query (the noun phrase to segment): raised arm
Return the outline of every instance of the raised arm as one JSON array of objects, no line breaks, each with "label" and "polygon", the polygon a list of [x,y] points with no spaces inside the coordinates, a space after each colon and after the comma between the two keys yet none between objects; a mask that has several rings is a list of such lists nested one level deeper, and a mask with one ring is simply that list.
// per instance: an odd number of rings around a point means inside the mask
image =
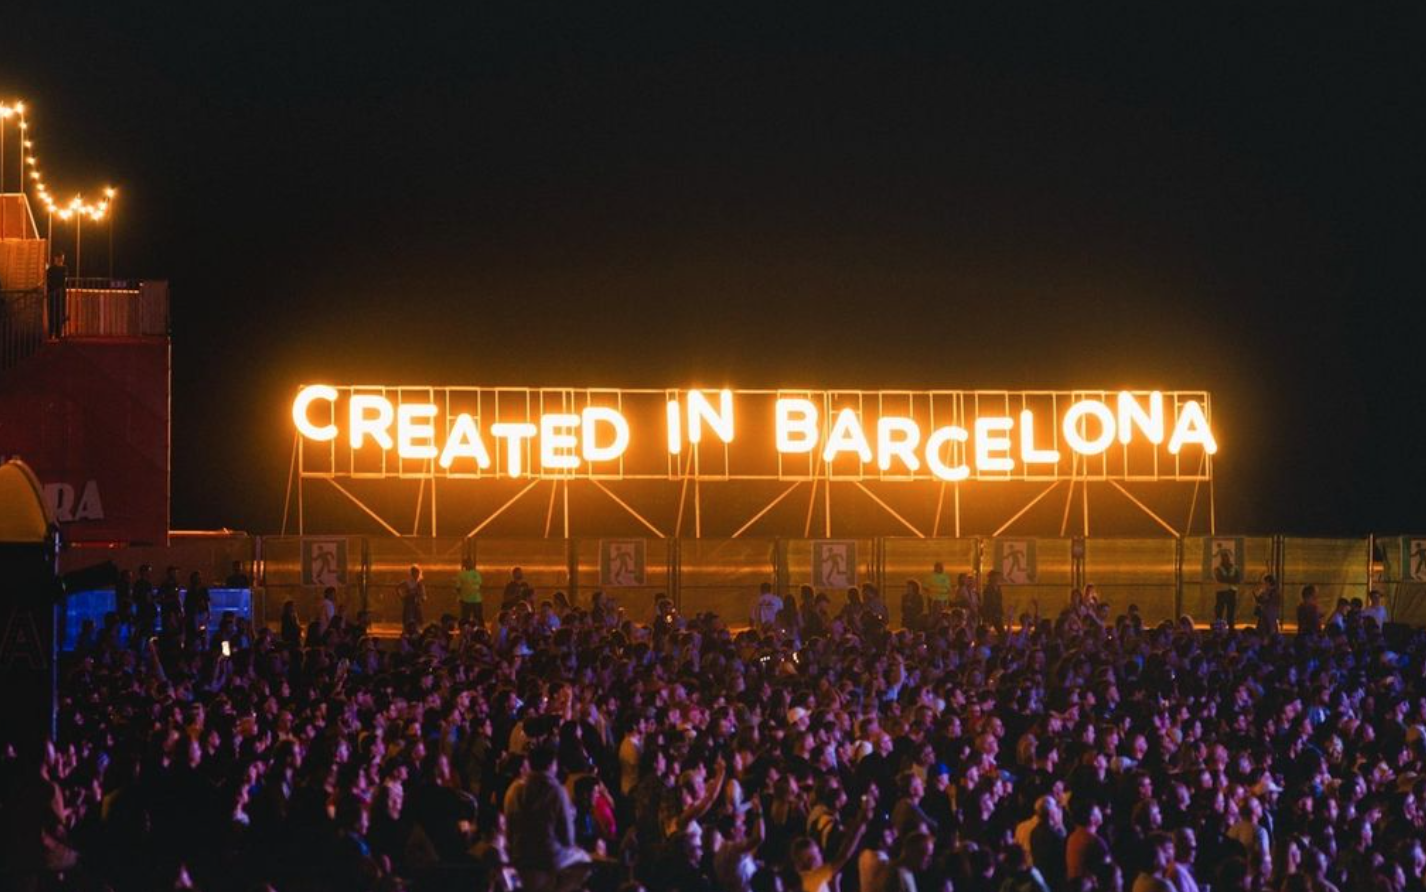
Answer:
[{"label": "raised arm", "polygon": [[853,824],[849,828],[836,854],[826,862],[834,874],[839,873],[857,851],[871,815],[874,811],[876,799],[876,789],[874,784],[863,797],[862,807],[858,812]]},{"label": "raised arm", "polygon": [[701,799],[693,803],[679,815],[677,825],[679,829],[686,827],[693,821],[703,816],[711,807],[720,795],[726,776],[726,764],[720,759],[716,766],[713,779],[706,787],[704,795]]}]

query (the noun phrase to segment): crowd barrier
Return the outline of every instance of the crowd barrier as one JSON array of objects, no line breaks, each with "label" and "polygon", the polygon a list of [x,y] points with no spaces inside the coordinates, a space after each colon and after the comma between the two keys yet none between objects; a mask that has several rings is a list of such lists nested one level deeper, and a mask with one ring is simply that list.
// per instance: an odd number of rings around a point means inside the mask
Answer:
[{"label": "crowd barrier", "polygon": [[1337,538],[1220,535],[1209,538],[1057,538],[1019,537],[809,539],[795,538],[683,539],[406,538],[351,536],[235,536],[176,541],[167,548],[66,551],[61,566],[70,571],[108,559],[130,569],[149,562],[158,580],[167,565],[179,566],[183,582],[196,569],[211,584],[222,584],[237,560],[254,580],[252,610],[255,620],[275,623],[286,600],[292,600],[303,619],[313,616],[324,588],[331,586],[349,613],[366,610],[375,623],[399,623],[402,615],[396,589],[414,564],[422,567],[428,595],[427,618],[456,610],[455,580],[463,560],[470,559],[482,573],[485,603],[498,604],[512,568],[518,566],[541,599],[561,590],[576,603],[588,604],[593,591],[602,590],[638,620],[649,617],[655,597],[667,594],[684,613],[715,611],[736,625],[745,621],[760,584],[766,581],[785,596],[807,583],[842,604],[851,585],[875,584],[882,591],[897,624],[907,579],[925,584],[936,562],[954,579],[958,573],[986,574],[997,567],[1011,579],[1004,589],[1007,614],[1057,614],[1072,588],[1093,584],[1117,614],[1133,603],[1149,623],[1187,614],[1201,623],[1212,620],[1218,584],[1213,572],[1225,550],[1241,573],[1236,620],[1250,622],[1252,589],[1263,573],[1274,573],[1284,586],[1286,619],[1291,622],[1302,586],[1315,585],[1324,613],[1340,598],[1366,598],[1369,590],[1381,590],[1393,621],[1426,625],[1426,535]]}]

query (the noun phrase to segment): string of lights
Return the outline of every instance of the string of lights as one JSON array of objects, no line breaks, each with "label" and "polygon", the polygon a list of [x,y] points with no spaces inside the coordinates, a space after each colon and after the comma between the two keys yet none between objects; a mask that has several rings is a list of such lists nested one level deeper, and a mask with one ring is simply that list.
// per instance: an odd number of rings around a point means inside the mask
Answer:
[{"label": "string of lights", "polygon": [[102,189],[102,198],[94,202],[86,201],[82,193],[77,193],[65,204],[62,199],[56,200],[44,179],[34,147],[34,140],[26,114],[26,105],[22,102],[14,101],[0,104],[0,128],[11,117],[17,118],[21,142],[22,173],[21,192],[28,179],[34,195],[43,205],[48,213],[66,222],[73,217],[80,219],[87,217],[95,222],[104,219],[110,212],[110,206],[116,197],[118,191],[109,185]]}]

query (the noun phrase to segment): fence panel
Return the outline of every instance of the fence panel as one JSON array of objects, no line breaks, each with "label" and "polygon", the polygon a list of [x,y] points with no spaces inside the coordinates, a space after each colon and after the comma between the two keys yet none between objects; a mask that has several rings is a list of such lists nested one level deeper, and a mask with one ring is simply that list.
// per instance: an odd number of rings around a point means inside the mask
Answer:
[{"label": "fence panel", "polygon": [[900,627],[903,623],[900,605],[907,581],[913,579],[921,584],[923,595],[929,599],[928,580],[937,561],[942,563],[953,584],[960,573],[976,573],[977,569],[979,539],[972,538],[946,538],[920,539],[899,537],[883,539],[882,573],[893,626]]},{"label": "fence panel", "polygon": [[1382,554],[1380,578],[1375,587],[1384,595],[1390,621],[1415,625],[1426,624],[1426,535],[1394,535],[1377,537],[1376,543]]},{"label": "fence panel", "polygon": [[[680,611],[686,615],[709,611],[715,612],[731,626],[746,625],[761,582],[774,582],[776,539],[744,539],[687,539],[679,541],[678,586]],[[642,616],[631,610],[630,614],[635,620],[646,621],[652,613]]]},{"label": "fence panel", "polygon": [[1301,588],[1309,584],[1316,586],[1318,604],[1323,616],[1330,612],[1339,598],[1360,598],[1365,604],[1368,592],[1370,548],[1368,539],[1328,539],[1297,537],[1282,537],[1282,580],[1284,600],[1283,620],[1288,624],[1295,623]]},{"label": "fence panel", "polygon": [[656,597],[669,594],[672,587],[670,573],[673,545],[672,540],[664,539],[611,538],[607,539],[580,539],[575,542],[577,580],[580,604],[587,608],[592,602],[593,591],[599,590],[625,610],[630,618],[641,621],[651,616]]},{"label": "fence panel", "polygon": [[847,589],[854,585],[858,587],[878,583],[875,562],[876,540],[871,538],[849,539],[793,539],[781,540],[783,561],[788,585],[788,595],[795,595],[803,584],[811,585],[816,593],[824,593],[829,597],[833,614],[841,610],[847,600]]},{"label": "fence panel", "polygon": [[1111,619],[1127,612],[1130,605],[1137,605],[1146,625],[1155,625],[1162,621],[1176,619],[1177,571],[1177,540],[1165,538],[1150,539],[1090,539],[1085,542],[1084,577],[1086,585],[1094,584],[1101,600],[1109,603]]},{"label": "fence panel", "polygon": [[1041,617],[1054,618],[1068,602],[1068,594],[1074,583],[1073,563],[1071,553],[1072,540],[1067,538],[1003,537],[985,540],[981,570],[981,584],[983,590],[988,572],[998,569],[1004,578],[1002,593],[1006,615],[1015,621],[1023,613],[1034,613],[1037,607]]},{"label": "fence panel", "polygon": [[348,617],[355,618],[362,609],[361,596],[362,567],[361,562],[363,538],[355,536],[313,536],[309,537],[261,537],[260,546],[264,572],[254,593],[254,620],[274,626],[279,623],[284,602],[292,599],[303,628],[316,617],[323,590],[329,585],[335,588],[337,603]]}]

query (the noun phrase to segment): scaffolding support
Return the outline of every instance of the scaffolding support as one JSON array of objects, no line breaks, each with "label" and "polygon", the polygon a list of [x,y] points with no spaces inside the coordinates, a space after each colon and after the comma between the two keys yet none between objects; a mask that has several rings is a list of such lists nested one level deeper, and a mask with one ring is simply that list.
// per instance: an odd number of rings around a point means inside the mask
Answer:
[{"label": "scaffolding support", "polygon": [[1137,498],[1124,487],[1116,481],[1110,479],[1109,483],[1144,513],[1156,522],[1174,537],[1180,538],[1180,533],[1144,503]]},{"label": "scaffolding support", "polygon": [[469,532],[464,538],[469,539],[477,534],[523,497],[527,493],[542,481],[535,479],[528,484],[508,500]]},{"label": "scaffolding support", "polygon": [[734,532],[730,538],[737,539],[749,528],[769,512],[801,485],[801,480],[789,486]]},{"label": "scaffolding support", "polygon": [[862,483],[858,481],[853,481],[857,487],[877,504],[919,538],[926,538],[925,534],[918,529]]},{"label": "scaffolding support", "polygon": [[611,490],[596,479],[591,478],[590,482],[607,495],[617,504],[652,532],[659,538],[668,538],[661,530],[626,502],[620,498]]},{"label": "scaffolding support", "polygon": [[1059,485],[1061,481],[1053,481],[1047,488],[1042,491],[1003,524],[992,534],[992,538],[1000,536],[1016,521],[1032,508]]},{"label": "scaffolding support", "polygon": [[328,478],[329,483],[342,494],[394,536],[400,538],[402,534],[394,527],[352,493],[343,487],[334,479]]}]

